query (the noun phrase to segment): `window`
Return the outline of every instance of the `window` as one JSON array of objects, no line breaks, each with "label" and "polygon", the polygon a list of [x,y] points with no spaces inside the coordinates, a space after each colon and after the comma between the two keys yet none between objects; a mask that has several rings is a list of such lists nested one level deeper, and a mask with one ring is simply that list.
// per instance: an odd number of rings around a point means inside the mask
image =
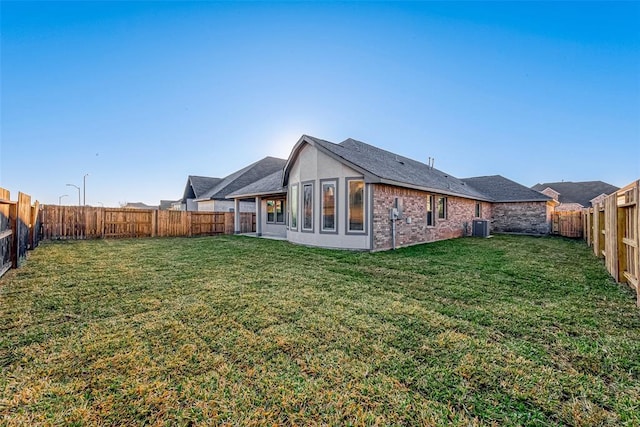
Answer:
[{"label": "window", "polygon": [[482,216],[482,203],[480,202],[476,202],[475,207],[475,217],[479,218],[480,217]]},{"label": "window", "polygon": [[275,201],[271,200],[267,200],[266,204],[267,206],[267,223],[274,223],[275,221]]},{"label": "window", "polygon": [[325,181],[321,183],[321,190],[322,194],[321,203],[321,231],[326,232],[337,232],[336,221],[336,181]]},{"label": "window", "polygon": [[276,223],[284,224],[285,222],[285,209],[284,204],[285,206],[285,201],[283,200],[277,200],[275,205],[276,211]]},{"label": "window", "polygon": [[313,183],[303,183],[303,216],[302,231],[313,231]]},{"label": "window", "polygon": [[435,204],[435,196],[429,194],[426,198],[426,225],[429,226],[434,226],[435,224],[434,210]]},{"label": "window", "polygon": [[284,224],[284,200],[267,200],[267,223]]},{"label": "window", "polygon": [[352,179],[347,181],[347,197],[348,201],[347,224],[347,232],[365,232],[364,223],[365,206],[364,195],[364,181]]},{"label": "window", "polygon": [[441,219],[446,219],[447,217],[447,197],[439,197],[438,200],[438,218]]},{"label": "window", "polygon": [[289,204],[290,208],[290,230],[297,230],[298,226],[297,224],[298,212],[298,185],[296,184],[291,187]]}]

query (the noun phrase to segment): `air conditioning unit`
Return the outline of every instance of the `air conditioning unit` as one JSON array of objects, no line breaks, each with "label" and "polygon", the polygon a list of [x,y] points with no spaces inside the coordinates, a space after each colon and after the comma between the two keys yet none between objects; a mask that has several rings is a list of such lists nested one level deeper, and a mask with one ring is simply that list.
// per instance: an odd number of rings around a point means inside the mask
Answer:
[{"label": "air conditioning unit", "polygon": [[475,237],[489,237],[489,221],[487,220],[473,220],[472,231],[472,235]]}]

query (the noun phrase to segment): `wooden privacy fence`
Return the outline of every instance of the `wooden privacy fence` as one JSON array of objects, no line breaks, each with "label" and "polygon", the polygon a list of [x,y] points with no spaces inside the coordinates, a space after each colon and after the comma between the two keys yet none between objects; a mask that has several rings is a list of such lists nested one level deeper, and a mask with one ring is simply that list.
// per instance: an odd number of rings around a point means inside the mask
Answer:
[{"label": "wooden privacy fence", "polygon": [[27,250],[37,247],[41,237],[39,215],[39,203],[36,201],[34,205],[31,204],[31,197],[23,193],[19,192],[17,201],[10,201],[10,193],[7,189],[0,188],[0,277],[11,268],[17,268],[23,263],[26,258]]},{"label": "wooden privacy fence", "polygon": [[[164,237],[183,237],[234,233],[234,212],[198,212],[132,209],[128,208],[110,208],[44,205],[41,212],[41,218],[43,226],[43,238],[48,239],[84,239],[107,238]],[[240,213],[241,226],[240,232],[255,232],[255,213]]]},{"label": "wooden privacy fence", "polygon": [[560,211],[556,212],[553,212],[551,216],[551,233],[558,235],[571,238],[579,238],[583,237],[583,213],[580,211]]},{"label": "wooden privacy fence", "polygon": [[600,203],[591,208],[583,210],[583,220],[586,240],[588,245],[592,247],[596,255],[605,259],[606,268],[616,281],[626,283],[636,291],[638,307],[640,304],[640,274],[639,270],[640,262],[640,234],[639,230],[640,218],[640,180],[628,185],[608,196]]}]

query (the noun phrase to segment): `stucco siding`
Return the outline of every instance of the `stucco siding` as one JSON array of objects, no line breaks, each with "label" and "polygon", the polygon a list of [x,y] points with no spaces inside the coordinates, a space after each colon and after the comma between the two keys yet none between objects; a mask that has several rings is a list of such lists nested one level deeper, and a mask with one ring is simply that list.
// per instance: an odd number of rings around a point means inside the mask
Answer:
[{"label": "stucco siding", "polygon": [[[297,230],[287,229],[287,239],[292,242],[306,245],[332,248],[355,249],[361,249],[366,250],[370,249],[370,237],[368,232],[354,235],[346,233],[346,186],[347,178],[362,178],[361,174],[319,151],[314,147],[306,145],[301,150],[296,160],[292,165],[289,172],[288,188],[298,185],[298,219]],[[321,195],[321,180],[336,179],[336,217],[337,233],[320,233],[321,213],[320,209]],[[303,197],[302,185],[309,182],[313,183],[313,232],[302,231],[301,227],[303,220],[303,211],[302,207]],[[290,218],[291,203],[288,199],[287,207],[288,217]],[[368,229],[369,224],[365,224],[365,230]]]},{"label": "stucco siding", "polygon": [[[234,210],[234,200],[209,200],[205,201],[201,201],[197,202],[197,211],[204,212],[230,212]],[[255,212],[255,202],[240,201],[240,212]]]},{"label": "stucco siding", "polygon": [[[261,209],[261,213],[260,217],[262,222],[262,234],[267,235],[281,237],[285,238],[287,233],[286,224],[267,223],[267,199],[262,199],[260,203]],[[286,210],[285,212],[285,218],[286,216]]]}]

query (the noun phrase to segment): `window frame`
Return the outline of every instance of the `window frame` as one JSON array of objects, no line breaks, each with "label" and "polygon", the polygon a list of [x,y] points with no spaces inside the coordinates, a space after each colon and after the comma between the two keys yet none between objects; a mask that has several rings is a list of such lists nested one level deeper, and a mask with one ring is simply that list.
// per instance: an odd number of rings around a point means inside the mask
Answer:
[{"label": "window frame", "polygon": [[437,212],[435,208],[436,208],[436,204],[435,195],[430,194],[426,196],[426,205],[425,209],[426,213],[426,227],[435,227],[436,223],[436,216]]},{"label": "window frame", "polygon": [[292,231],[298,231],[298,216],[299,218],[298,212],[299,206],[298,184],[296,183],[291,186],[289,197],[289,206],[290,208],[289,215],[290,213],[289,228]]},{"label": "window frame", "polygon": [[[439,196],[438,198],[437,211],[437,218],[440,219],[446,220],[448,216],[448,203],[447,196]],[[442,210],[441,208],[442,205]]]},{"label": "window frame", "polygon": [[[301,202],[302,220],[300,225],[300,229],[302,232],[313,233],[314,231],[314,222],[315,218],[314,211],[315,206],[314,201],[314,181],[305,181],[301,183],[302,192],[301,193],[302,204]],[[305,197],[305,188],[310,188],[311,197],[310,198],[310,223],[311,227],[309,228],[305,227],[306,214]]]},{"label": "window frame", "polygon": [[[266,199],[266,223],[269,224],[274,224],[275,222],[275,200],[270,199]],[[272,209],[274,210],[270,213],[273,217],[272,221],[269,219],[270,211],[269,213],[270,204],[272,204]]]},{"label": "window frame", "polygon": [[[339,178],[332,178],[328,179],[320,179],[320,225],[319,229],[320,233],[329,234],[338,234],[338,214],[337,203],[339,199],[338,186],[339,182]],[[333,219],[334,225],[332,229],[325,228],[325,204],[324,189],[325,185],[332,185],[334,190],[333,199]]]},{"label": "window frame", "polygon": [[475,208],[475,218],[481,218],[482,216],[482,202],[476,201]]},{"label": "window frame", "polygon": [[[345,234],[350,235],[367,235],[367,188],[366,183],[363,177],[351,177],[345,179],[345,185],[346,189],[345,194]],[[351,196],[350,188],[350,184],[355,181],[362,182],[362,230],[352,230],[350,227],[351,223],[350,218],[351,211],[350,194]]]},{"label": "window frame", "polygon": [[[286,224],[285,211],[286,213],[286,201],[283,199],[266,199],[266,223],[269,224],[282,225]],[[273,220],[269,221],[269,203],[273,203]],[[281,205],[282,220],[278,222],[278,205]]]}]

